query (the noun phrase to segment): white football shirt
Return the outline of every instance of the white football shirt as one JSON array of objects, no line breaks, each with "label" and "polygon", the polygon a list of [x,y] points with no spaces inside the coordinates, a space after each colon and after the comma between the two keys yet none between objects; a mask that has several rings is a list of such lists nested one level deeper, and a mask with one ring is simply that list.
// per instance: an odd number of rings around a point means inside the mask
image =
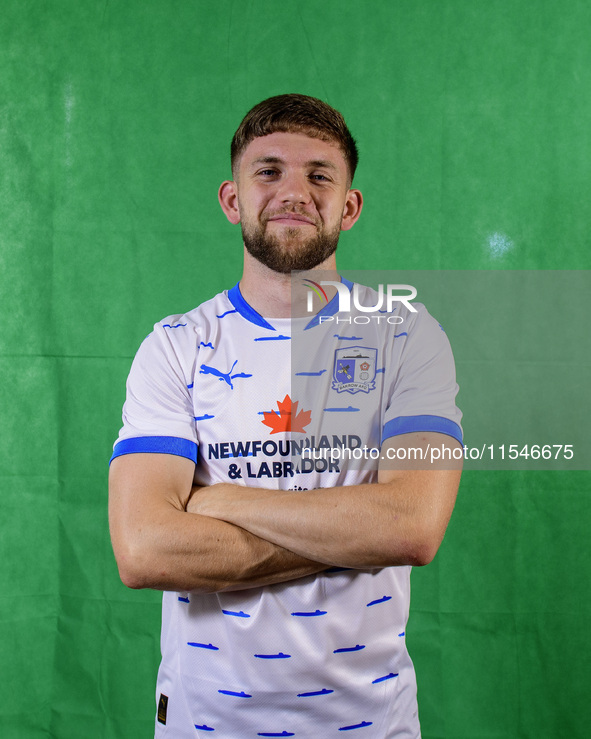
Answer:
[{"label": "white football shirt", "polygon": [[[123,426],[112,456],[138,452],[176,454],[196,461],[195,481],[200,485],[221,482],[294,490],[341,486],[377,480],[377,463],[370,458],[352,459],[352,449],[378,449],[386,438],[413,431],[436,431],[462,440],[453,357],[444,331],[419,303],[415,314],[399,304],[394,319],[339,314],[335,298],[314,319],[265,319],[247,304],[237,285],[184,315],[170,317],[157,324],[137,353],[129,376]],[[385,739],[392,737],[419,738],[414,669],[404,643],[410,593],[410,566],[366,571],[335,569],[281,584],[228,593],[163,593],[162,655],[156,698],[167,703],[156,722],[156,737],[302,737],[310,739],[347,735]],[[370,294],[362,304],[374,305]]]}]

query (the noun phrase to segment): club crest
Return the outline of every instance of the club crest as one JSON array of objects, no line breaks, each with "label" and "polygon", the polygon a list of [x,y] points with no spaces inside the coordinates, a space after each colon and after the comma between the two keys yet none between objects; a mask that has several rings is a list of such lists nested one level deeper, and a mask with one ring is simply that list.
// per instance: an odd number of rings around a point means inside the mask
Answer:
[{"label": "club crest", "polygon": [[334,363],[332,388],[339,393],[346,392],[353,394],[360,392],[368,393],[375,388],[375,381],[377,361],[377,349],[358,346],[354,346],[336,350]]}]

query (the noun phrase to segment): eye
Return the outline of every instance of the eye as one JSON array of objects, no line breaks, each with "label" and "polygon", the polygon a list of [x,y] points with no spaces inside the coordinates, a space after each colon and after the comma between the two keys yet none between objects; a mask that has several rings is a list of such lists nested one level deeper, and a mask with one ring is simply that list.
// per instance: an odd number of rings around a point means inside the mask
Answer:
[{"label": "eye", "polygon": [[278,172],[274,169],[270,169],[269,168],[261,170],[257,171],[258,176],[261,176],[266,178],[275,176]]},{"label": "eye", "polygon": [[318,182],[326,182],[330,181],[328,177],[326,175],[319,173],[314,173],[310,175],[310,179],[311,179]]}]

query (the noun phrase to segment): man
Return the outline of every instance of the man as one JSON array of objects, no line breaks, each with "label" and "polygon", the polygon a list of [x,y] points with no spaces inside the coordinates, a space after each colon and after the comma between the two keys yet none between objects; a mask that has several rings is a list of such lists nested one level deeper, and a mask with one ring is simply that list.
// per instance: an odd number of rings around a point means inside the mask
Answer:
[{"label": "man", "polygon": [[[159,322],[138,352],[129,378],[123,428],[115,447],[110,474],[110,520],[113,545],[122,581],[131,588],[160,588],[163,592],[162,661],[158,677],[156,736],[185,737],[328,737],[349,731],[377,739],[419,736],[414,671],[403,640],[408,613],[410,566],[429,563],[440,544],[454,504],[460,475],[459,469],[417,469],[388,461],[408,449],[457,448],[461,442],[453,360],[444,332],[422,307],[397,302],[390,312],[393,323],[330,324],[341,315],[336,291],[357,289],[338,281],[309,314],[304,296],[336,268],[334,256],[340,232],[353,228],[362,210],[362,193],[351,187],[358,150],[340,114],[321,101],[303,95],[283,95],[263,101],[248,113],[232,140],[232,180],[221,183],[219,202],[230,223],[242,225],[245,270],[239,284],[186,314]],[[378,470],[373,460],[305,459],[305,445],[326,447],[329,439],[342,442],[343,450],[382,447]],[[293,270],[307,270],[307,282],[291,276]]]}]

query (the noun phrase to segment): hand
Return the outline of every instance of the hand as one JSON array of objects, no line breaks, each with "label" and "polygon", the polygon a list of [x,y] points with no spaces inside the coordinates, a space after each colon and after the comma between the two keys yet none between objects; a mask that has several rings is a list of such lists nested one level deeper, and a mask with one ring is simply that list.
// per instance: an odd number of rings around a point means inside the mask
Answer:
[{"label": "hand", "polygon": [[213,504],[215,500],[217,490],[222,484],[209,486],[193,486],[186,506],[186,511],[195,514],[216,517],[213,511]]},{"label": "hand", "polygon": [[187,512],[228,521],[231,520],[231,511],[241,503],[256,501],[277,495],[278,491],[256,488],[252,488],[226,483],[219,483],[209,486],[193,486],[186,507]]}]

